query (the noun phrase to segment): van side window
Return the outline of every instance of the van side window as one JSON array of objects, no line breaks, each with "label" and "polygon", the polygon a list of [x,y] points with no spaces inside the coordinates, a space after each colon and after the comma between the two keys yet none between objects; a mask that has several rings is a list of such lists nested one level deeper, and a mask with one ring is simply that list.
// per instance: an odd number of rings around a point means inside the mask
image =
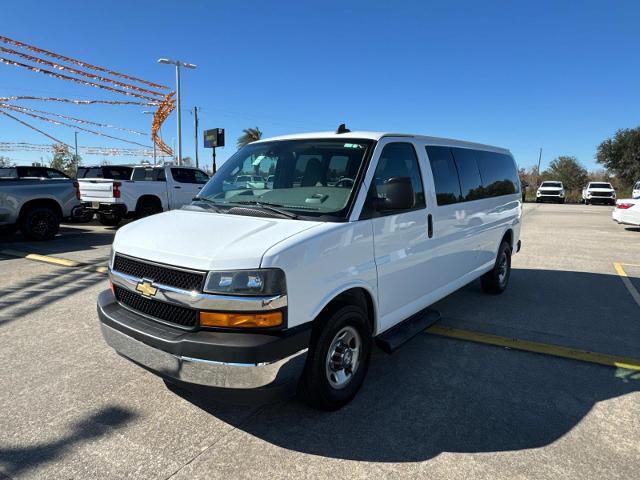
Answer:
[{"label": "van side window", "polygon": [[410,177],[414,193],[414,198],[415,202],[412,210],[417,210],[425,208],[426,204],[421,173],[415,149],[411,143],[398,142],[387,144],[383,149],[379,158],[376,170],[373,177],[361,218],[370,218],[373,216],[383,216],[396,214],[399,212],[375,212],[372,206],[374,198],[384,198],[384,191],[386,182],[391,178],[396,177]]},{"label": "van side window", "polygon": [[485,151],[477,151],[477,157],[478,165],[483,183],[485,197],[492,197],[504,195],[513,194],[519,191],[519,181],[516,169],[513,161],[511,157],[505,154]]},{"label": "van side window", "polygon": [[437,203],[440,206],[459,202],[462,196],[457,170],[451,151],[450,147],[434,146],[427,146],[426,149],[430,164],[434,180]]},{"label": "van side window", "polygon": [[457,169],[460,184],[462,201],[470,201],[484,198],[482,181],[476,159],[478,152],[474,150],[463,148],[451,148]]}]

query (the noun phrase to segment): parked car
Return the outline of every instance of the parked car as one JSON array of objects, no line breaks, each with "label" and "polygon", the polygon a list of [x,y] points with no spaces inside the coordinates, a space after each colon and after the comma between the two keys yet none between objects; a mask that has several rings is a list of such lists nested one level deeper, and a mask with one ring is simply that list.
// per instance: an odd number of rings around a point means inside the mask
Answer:
[{"label": "parked car", "polygon": [[20,167],[0,168],[0,230],[11,233],[15,232],[19,228],[25,237],[36,240],[47,240],[52,238],[57,234],[61,221],[65,218],[79,217],[82,213],[79,196],[78,184],[65,174],[54,169],[45,167]]},{"label": "parked car", "polygon": [[270,175],[267,177],[266,184],[266,188],[271,189],[275,188],[274,187],[274,181],[275,177],[274,175]]},{"label": "parked car", "polygon": [[[156,215],[122,227],[115,236],[109,268],[110,289],[98,295],[98,312],[105,341],[121,354],[171,382],[184,382],[244,391],[298,384],[300,395],[313,406],[324,409],[337,409],[352,399],[364,381],[374,341],[390,352],[439,318],[428,306],[479,277],[484,292],[498,295],[508,287],[512,254],[520,249],[521,195],[516,165],[509,150],[466,142],[420,136],[363,132],[295,135],[257,141],[245,146],[228,159],[187,208]],[[275,189],[247,188],[231,192],[223,186],[262,156],[275,164]],[[326,185],[329,171],[333,177],[355,179],[349,186]]]},{"label": "parked car", "polygon": [[553,201],[559,203],[564,203],[565,199],[565,192],[564,187],[562,182],[558,181],[543,181],[537,190],[536,195],[536,202]]},{"label": "parked car", "polygon": [[640,181],[639,181],[635,183],[635,184],[632,191],[632,197],[633,199],[637,199],[640,198]]},{"label": "parked car", "polygon": [[594,203],[604,203],[612,205],[616,205],[616,192],[610,183],[606,182],[589,182],[586,187],[583,188],[582,193],[582,202],[588,205]]},{"label": "parked car", "polygon": [[640,199],[621,199],[616,202],[616,208],[613,210],[612,215],[613,220],[621,224],[640,226]]},{"label": "parked car", "polygon": [[209,178],[203,171],[190,167],[164,166],[160,167],[142,166],[103,166],[89,168],[86,175],[78,179],[84,209],[96,213],[98,219],[103,225],[116,226],[125,218],[140,218],[168,210],[179,208],[191,202]]}]

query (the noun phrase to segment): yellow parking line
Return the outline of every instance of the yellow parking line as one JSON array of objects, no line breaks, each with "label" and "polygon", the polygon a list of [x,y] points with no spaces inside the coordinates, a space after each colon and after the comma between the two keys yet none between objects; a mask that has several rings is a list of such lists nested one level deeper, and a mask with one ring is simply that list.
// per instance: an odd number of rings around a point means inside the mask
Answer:
[{"label": "yellow parking line", "polygon": [[519,350],[599,364],[603,365],[640,371],[640,359],[634,359],[604,354],[555,345],[516,339],[473,331],[463,330],[451,327],[439,325],[435,325],[428,328],[426,332],[440,336],[479,343],[511,348]]},{"label": "yellow parking line", "polygon": [[80,262],[63,258],[19,251],[10,249],[0,249],[0,254],[8,256],[16,257],[41,262],[68,267],[82,267],[83,270],[88,270],[97,273],[106,273],[108,270],[106,265],[90,265]]},{"label": "yellow parking line", "polygon": [[618,275],[619,275],[625,286],[639,307],[640,305],[640,293],[635,287],[632,283],[623,267],[621,263],[615,262],[614,261],[613,265]]},{"label": "yellow parking line", "polygon": [[7,249],[0,250],[0,254],[22,258],[42,262],[64,266],[71,267],[75,267],[83,265],[76,261],[62,258],[32,253],[23,252],[15,250]]}]

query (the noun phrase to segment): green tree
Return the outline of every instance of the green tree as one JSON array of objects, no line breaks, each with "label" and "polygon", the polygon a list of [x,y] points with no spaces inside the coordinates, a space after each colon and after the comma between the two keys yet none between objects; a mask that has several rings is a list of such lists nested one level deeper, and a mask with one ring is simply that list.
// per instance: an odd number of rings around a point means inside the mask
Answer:
[{"label": "green tree", "polygon": [[77,168],[81,162],[81,157],[71,153],[68,146],[64,144],[54,144],[53,147],[54,154],[49,166],[61,171],[70,176],[75,177],[77,172]]},{"label": "green tree", "polygon": [[240,148],[250,143],[261,139],[263,134],[258,127],[253,128],[243,129],[243,134],[238,138],[237,143],[237,147]]},{"label": "green tree", "polygon": [[542,173],[542,180],[557,180],[562,182],[566,190],[580,190],[585,186],[589,179],[587,170],[583,167],[575,157],[571,156],[559,156],[550,163],[549,168]]},{"label": "green tree", "polygon": [[622,129],[617,131],[615,136],[604,141],[598,146],[596,156],[598,163],[602,164],[618,178],[628,185],[640,179],[640,126],[633,129]]}]

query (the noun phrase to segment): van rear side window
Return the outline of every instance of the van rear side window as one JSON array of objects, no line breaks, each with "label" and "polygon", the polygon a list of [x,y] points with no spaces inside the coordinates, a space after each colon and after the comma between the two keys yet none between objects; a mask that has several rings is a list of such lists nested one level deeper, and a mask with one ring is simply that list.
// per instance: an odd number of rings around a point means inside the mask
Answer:
[{"label": "van rear side window", "polygon": [[492,197],[504,195],[513,194],[519,191],[519,182],[516,169],[510,156],[498,153],[485,151],[478,151],[478,164],[483,183],[485,197]]},{"label": "van rear side window", "polygon": [[452,150],[459,177],[462,196],[462,201],[470,201],[484,198],[483,193],[483,186],[477,162],[477,151],[471,149],[459,148],[452,148]]},{"label": "van rear side window", "polygon": [[461,197],[461,190],[457,171],[453,156],[449,147],[433,146],[427,146],[426,148],[434,180],[437,203],[439,206],[451,204],[459,202]]},{"label": "van rear side window", "polygon": [[498,196],[513,194],[519,191],[519,178],[512,157],[506,154],[480,150],[453,147],[427,146],[426,149],[433,174],[437,201],[439,206],[465,201],[469,201]]}]

